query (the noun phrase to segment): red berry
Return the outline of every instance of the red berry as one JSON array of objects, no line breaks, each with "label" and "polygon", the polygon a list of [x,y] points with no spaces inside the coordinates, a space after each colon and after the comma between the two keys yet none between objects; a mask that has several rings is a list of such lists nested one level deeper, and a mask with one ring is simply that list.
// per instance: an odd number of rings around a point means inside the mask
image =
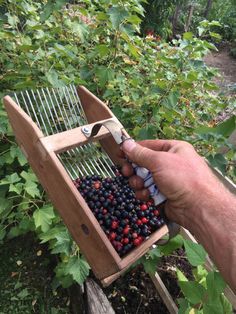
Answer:
[{"label": "red berry", "polygon": [[120,252],[123,246],[123,244],[122,243],[117,241],[115,246],[117,251],[119,252],[119,250]]},{"label": "red berry", "polygon": [[114,198],[114,197],[111,193],[108,197],[108,199],[113,200]]},{"label": "red berry", "polygon": [[140,245],[143,241],[143,237],[141,236],[140,236],[138,238]]},{"label": "red berry", "polygon": [[137,225],[141,225],[142,223],[142,222],[139,218],[136,222]]},{"label": "red berry", "polygon": [[108,210],[104,208],[102,212],[103,212],[104,215],[106,215],[108,211],[106,211]]},{"label": "red berry", "polygon": [[112,221],[111,227],[112,229],[116,229],[118,226],[118,222],[116,221]]},{"label": "red berry", "polygon": [[115,232],[111,232],[109,236],[110,240],[114,240],[116,237],[116,233]]},{"label": "red berry", "polygon": [[153,212],[155,216],[159,216],[159,211],[158,210],[154,210]]},{"label": "red berry", "polygon": [[144,224],[148,222],[148,219],[145,217],[144,216],[141,220],[143,224],[144,222]]},{"label": "red berry", "polygon": [[142,204],[140,207],[141,210],[144,211],[148,209],[148,206],[146,204]]},{"label": "red berry", "polygon": [[134,239],[138,237],[138,234],[135,232],[133,232],[132,236]]},{"label": "red berry", "polygon": [[124,244],[128,244],[129,243],[129,239],[128,238],[124,238],[122,239]]},{"label": "red berry", "polygon": [[130,228],[128,226],[124,228],[123,233],[124,234],[129,234],[130,230]]},{"label": "red berry", "polygon": [[139,246],[140,244],[140,240],[137,238],[133,240],[133,244],[136,246]]},{"label": "red berry", "polygon": [[96,189],[100,189],[101,185],[102,184],[98,181],[94,183],[94,188]]}]

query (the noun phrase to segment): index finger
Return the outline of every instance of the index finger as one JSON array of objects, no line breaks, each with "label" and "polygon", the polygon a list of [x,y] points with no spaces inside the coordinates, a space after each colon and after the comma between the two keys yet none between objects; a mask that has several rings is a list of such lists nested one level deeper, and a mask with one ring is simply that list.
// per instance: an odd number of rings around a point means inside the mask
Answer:
[{"label": "index finger", "polygon": [[163,151],[167,152],[168,151],[172,148],[178,143],[181,141],[175,140],[167,140],[157,139],[155,140],[146,140],[136,142],[143,146],[153,150],[156,151]]}]

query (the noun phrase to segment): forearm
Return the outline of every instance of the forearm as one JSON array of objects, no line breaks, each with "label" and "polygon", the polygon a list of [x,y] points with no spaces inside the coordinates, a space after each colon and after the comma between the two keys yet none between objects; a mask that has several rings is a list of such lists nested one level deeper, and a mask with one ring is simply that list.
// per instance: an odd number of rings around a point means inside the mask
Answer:
[{"label": "forearm", "polygon": [[222,187],[223,188],[211,191],[213,192],[208,191],[205,196],[193,209],[186,213],[186,226],[195,236],[204,247],[225,279],[236,293],[236,216],[236,196],[232,194]]}]

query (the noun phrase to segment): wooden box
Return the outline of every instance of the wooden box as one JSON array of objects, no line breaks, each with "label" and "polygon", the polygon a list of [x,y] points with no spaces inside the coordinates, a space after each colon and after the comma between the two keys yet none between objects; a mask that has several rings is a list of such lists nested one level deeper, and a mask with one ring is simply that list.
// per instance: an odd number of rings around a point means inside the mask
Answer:
[{"label": "wooden box", "polygon": [[[104,284],[111,282],[110,278],[116,278],[118,273],[126,269],[146,252],[158,240],[168,233],[168,227],[165,225],[155,232],[139,246],[122,258],[118,254],[111,244],[92,212],[83,198],[76,188],[70,175],[59,158],[60,154],[76,147],[82,146],[86,144],[90,141],[99,141],[101,145],[109,156],[114,164],[118,164],[121,162],[118,157],[118,153],[120,149],[107,129],[102,127],[97,135],[92,139],[88,139],[81,131],[82,126],[73,128],[71,125],[66,130],[59,132],[59,126],[57,132],[46,136],[40,128],[40,123],[31,119],[30,115],[37,110],[40,112],[35,115],[37,121],[43,115],[42,102],[44,105],[47,97],[52,102],[48,107],[48,113],[53,110],[53,99],[54,91],[48,90],[39,90],[37,108],[32,107],[31,98],[27,99],[28,94],[22,98],[22,102],[29,102],[27,114],[21,107],[20,101],[16,100],[16,102],[9,96],[4,97],[4,103],[17,141],[46,192],[48,193],[51,201],[59,213],[74,239],[83,253],[97,278],[103,281]],[[76,89],[89,126],[101,120],[114,119],[120,123],[107,106],[84,87],[82,85]],[[63,118],[59,114],[63,104],[58,101],[63,98],[57,97],[58,106],[56,114],[58,119],[56,123]],[[45,99],[40,102],[42,91],[49,94]],[[50,117],[46,124],[53,129],[53,121]],[[67,105],[65,113],[69,106]]]}]

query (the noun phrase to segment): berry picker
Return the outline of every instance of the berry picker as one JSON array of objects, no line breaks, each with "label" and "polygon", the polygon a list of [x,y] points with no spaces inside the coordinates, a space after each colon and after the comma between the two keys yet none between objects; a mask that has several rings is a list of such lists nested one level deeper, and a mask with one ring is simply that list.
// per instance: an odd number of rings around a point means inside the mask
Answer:
[{"label": "berry picker", "polygon": [[146,186],[150,191],[153,199],[145,203],[136,200],[126,178],[121,175],[117,167],[122,163],[119,157],[120,144],[129,137],[122,125],[105,104],[83,86],[76,87],[71,85],[66,87],[50,89],[46,88],[34,91],[30,90],[4,97],[4,103],[17,141],[38,178],[88,262],[97,278],[107,285],[139,258],[154,244],[161,241],[169,232],[169,237],[177,231],[176,225],[165,220],[161,212],[162,204],[165,199],[154,184],[150,173],[146,169],[133,165],[137,174],[143,178]]}]

